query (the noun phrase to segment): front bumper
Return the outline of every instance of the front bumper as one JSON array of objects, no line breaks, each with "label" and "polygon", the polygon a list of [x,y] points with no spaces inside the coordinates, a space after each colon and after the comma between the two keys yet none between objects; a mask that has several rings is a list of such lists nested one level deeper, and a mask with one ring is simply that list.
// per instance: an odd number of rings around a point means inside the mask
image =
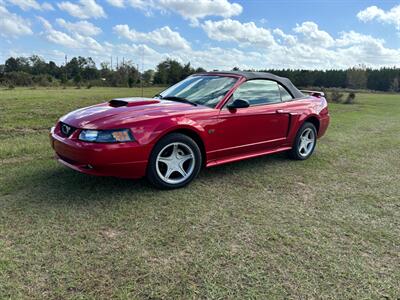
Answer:
[{"label": "front bumper", "polygon": [[146,172],[148,158],[150,154],[150,147],[141,145],[136,142],[108,144],[104,143],[90,143],[81,141],[77,139],[78,132],[74,133],[69,137],[63,137],[58,131],[58,127],[51,129],[50,136],[51,146],[55,151],[57,160],[64,165],[70,168],[83,173],[100,176],[109,176],[125,178],[139,178],[145,176]]}]

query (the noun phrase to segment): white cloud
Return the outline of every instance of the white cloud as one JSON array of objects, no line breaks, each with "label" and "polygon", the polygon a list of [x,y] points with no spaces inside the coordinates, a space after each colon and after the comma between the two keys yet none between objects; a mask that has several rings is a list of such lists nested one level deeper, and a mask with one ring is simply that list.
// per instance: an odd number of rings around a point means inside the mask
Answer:
[{"label": "white cloud", "polygon": [[282,44],[286,44],[290,46],[294,46],[297,42],[297,38],[296,36],[284,33],[281,29],[277,28],[273,30],[273,33],[278,37],[277,40],[278,42]]},{"label": "white cloud", "polygon": [[47,40],[51,42],[62,46],[67,48],[76,49],[82,49],[91,53],[99,53],[106,52],[105,46],[103,46],[93,38],[89,36],[85,36],[75,31],[70,35],[64,32],[59,31],[54,29],[52,25],[45,19],[41,17],[37,17],[42,23],[45,30],[43,34]]},{"label": "white cloud", "polygon": [[49,22],[45,19],[41,17],[37,17],[42,23],[46,31],[45,35],[47,40],[51,42],[65,47],[72,48],[79,48],[80,45],[77,41],[67,34],[63,32],[55,30]]},{"label": "white cloud", "polygon": [[245,23],[241,23],[236,20],[227,19],[220,21],[213,21],[207,20],[202,26],[209,38],[214,40],[221,41],[233,41],[238,43],[244,46],[249,45],[267,47],[271,46],[275,43],[274,38],[269,30],[262,27],[257,27],[254,22]]},{"label": "white cloud", "polygon": [[220,16],[226,18],[238,15],[242,12],[243,9],[241,5],[237,3],[231,3],[226,0],[159,0],[159,5],[164,9],[173,11],[179,14],[184,18],[190,20],[195,23],[200,19],[204,18],[208,16]]},{"label": "white cloud", "polygon": [[148,10],[156,6],[156,4],[155,4],[157,0],[126,0],[127,4],[129,4],[131,7],[143,10]]},{"label": "white cloud", "polygon": [[99,34],[103,31],[100,28],[87,21],[82,21],[74,22],[76,23],[66,21],[60,18],[56,20],[57,24],[66,29],[70,32],[75,33],[77,33],[83,36],[94,36]]},{"label": "white cloud", "polygon": [[92,53],[101,53],[105,52],[105,49],[98,41],[91,37],[84,36],[77,34],[76,33],[75,37],[80,44],[83,45],[83,48],[87,49]]},{"label": "white cloud", "polygon": [[47,2],[43,2],[41,6],[43,10],[54,10],[54,7],[52,6],[53,5]]},{"label": "white cloud", "polygon": [[371,6],[361,11],[357,14],[358,19],[359,19],[364,22],[368,22],[371,21],[376,20],[382,23],[392,24],[396,26],[396,28],[400,30],[400,5],[396,5],[398,6],[395,6],[391,9],[387,11],[382,10],[384,9],[379,8],[376,6]]},{"label": "white cloud", "polygon": [[52,5],[50,3],[46,2],[45,2],[41,4],[39,3],[35,0],[7,0],[7,2],[13,5],[15,5],[19,7],[23,10],[26,11],[31,9],[40,10],[52,10],[54,9]]},{"label": "white cloud", "polygon": [[[400,57],[400,49],[396,49],[386,48],[384,40],[375,38],[369,35],[365,35],[352,31],[341,33],[339,39],[328,39],[330,43],[325,43],[325,47],[317,47],[312,43],[303,40],[291,45],[279,44],[275,46],[269,51],[267,61],[276,68],[295,68],[318,69],[347,68],[362,64],[373,67],[388,66],[392,66],[398,64],[398,57]],[[299,33],[301,38],[303,33]]]},{"label": "white cloud", "polygon": [[343,47],[355,45],[379,45],[384,46],[382,45],[386,42],[382,39],[378,39],[371,36],[358,33],[354,31],[351,31],[347,32],[342,32],[340,38],[336,40],[336,46],[341,47]]},{"label": "white cloud", "polygon": [[347,65],[353,65],[362,64],[375,67],[378,67],[382,65],[391,66],[398,64],[400,55],[400,49],[395,49],[385,48],[385,40],[375,38],[369,35],[364,35],[353,31],[341,33],[341,38],[336,40],[336,44],[338,48],[336,51],[340,54],[342,61]]},{"label": "white cloud", "polygon": [[304,22],[300,25],[298,25],[293,29],[297,33],[302,34],[302,39],[305,43],[318,47],[329,47],[333,45],[334,44],[334,40],[329,33],[326,32],[319,29],[317,24],[313,22],[307,21],[308,22]]},{"label": "white cloud", "polygon": [[23,10],[36,9],[40,9],[40,5],[34,0],[8,0],[8,2],[14,5],[18,6]]},{"label": "white cloud", "polygon": [[263,18],[262,17],[259,21],[259,23],[264,24],[265,24],[269,21],[267,19]]},{"label": "white cloud", "polygon": [[190,45],[188,41],[183,38],[178,32],[172,30],[167,26],[160,28],[150,32],[146,33],[139,32],[133,29],[130,29],[128,25],[117,25],[112,29],[121,37],[127,38],[132,41],[138,41],[150,43],[161,47],[165,47],[169,49],[190,49]]},{"label": "white cloud", "polygon": [[141,62],[143,57],[143,63],[149,68],[153,68],[158,63],[162,61],[166,56],[162,53],[160,53],[148,46],[143,44],[108,44],[113,54],[113,55],[117,56],[124,57],[128,60],[132,60],[137,63]]},{"label": "white cloud", "polygon": [[99,43],[93,39],[80,36],[62,34],[50,31],[45,34],[53,33],[48,39],[60,44],[64,44],[70,49],[69,56],[75,55],[92,56],[97,62],[109,60],[110,55],[121,58],[125,56],[125,60],[131,60],[136,63],[140,63],[143,52],[145,69],[153,68],[161,61],[167,58],[175,59],[182,63],[190,62],[195,67],[203,67],[209,70],[217,69],[222,70],[229,70],[236,66],[242,69],[265,69],[274,68],[278,69],[287,68],[325,69],[340,68],[346,68],[362,64],[373,67],[392,66],[396,64],[400,55],[400,49],[392,49],[385,47],[382,40],[354,32],[347,32],[341,33],[339,38],[335,41],[335,45],[328,48],[316,47],[299,42],[292,45],[276,43],[268,48],[255,51],[250,47],[246,49],[226,48],[214,46],[204,46],[204,48],[196,49],[165,50],[165,51],[156,50],[144,44],[116,44],[107,42]]},{"label": "white cloud", "polygon": [[[143,44],[138,45],[132,44],[121,44],[113,45],[109,44],[110,49],[112,49],[114,57],[118,55],[121,59],[122,56],[133,61],[140,62],[143,53],[145,69],[153,68],[160,62],[168,58],[177,60],[181,63],[185,63],[190,62],[193,67],[204,67],[207,69],[211,70],[215,69],[226,70],[232,69],[234,66],[238,66],[242,68],[250,68],[264,58],[262,54],[255,52],[243,51],[235,49],[225,49],[218,47],[211,47],[205,50],[191,50],[193,49],[167,52],[159,52]],[[109,59],[106,55],[104,59],[108,60]],[[265,68],[265,64],[261,66]]]},{"label": "white cloud", "polygon": [[124,4],[124,0],[107,0],[108,3],[113,6],[122,8],[122,7],[126,6]]},{"label": "white cloud", "polygon": [[[358,33],[354,31],[342,32],[337,40],[327,32],[319,29],[318,25],[313,22],[305,22],[293,28],[293,34],[287,33],[278,28],[271,30],[267,28],[258,27],[253,23],[242,23],[228,19],[216,22],[206,21],[202,26],[210,39],[221,41],[234,41],[240,46],[251,52],[247,52],[248,59],[242,61],[255,63],[250,67],[255,69],[270,68],[300,68],[315,69],[346,68],[361,64],[367,64],[371,66],[392,66],[399,63],[400,49],[392,49],[385,47],[385,40]],[[233,59],[233,64],[240,66],[240,60]],[[241,58],[242,52],[234,52]],[[247,62],[242,66],[250,66]]]},{"label": "white cloud", "polygon": [[94,0],[79,0],[79,4],[77,4],[67,1],[62,2],[58,4],[58,7],[62,10],[64,10],[70,14],[70,15],[80,19],[101,18],[106,17],[106,14],[103,8]]},{"label": "white cloud", "polygon": [[[90,37],[85,37],[76,33],[66,34],[53,29],[47,21],[46,37],[48,40],[60,45],[63,45],[74,51],[74,55],[93,56],[97,61],[108,60],[110,55],[123,57],[136,63],[141,61],[142,52],[144,56],[145,68],[154,68],[161,61],[167,58],[175,59],[182,63],[190,62],[195,67],[203,67],[209,70],[217,69],[222,70],[229,70],[236,66],[242,69],[249,69],[290,68],[321,69],[346,68],[362,64],[373,67],[390,66],[397,64],[400,56],[400,49],[393,49],[386,47],[384,40],[352,31],[340,33],[339,37],[330,42],[329,47],[316,47],[302,39],[304,33],[293,30],[293,34],[284,32],[280,29],[272,30],[276,39],[274,43],[264,47],[255,47],[245,42],[245,48],[239,49],[234,47],[226,48],[215,46],[204,45],[199,49],[193,49],[189,47],[175,49],[167,47],[162,51],[151,48],[145,43],[149,43],[159,46],[155,41],[168,40],[153,34],[158,29],[147,34],[135,31],[124,25],[119,25],[115,30],[126,36],[129,40],[141,42],[138,44],[114,44],[107,42],[100,43]],[[242,45],[240,40],[237,45]]]},{"label": "white cloud", "polygon": [[244,51],[237,49],[227,49],[219,47],[209,47],[209,49],[192,51],[185,53],[178,52],[168,55],[172,58],[176,59],[182,63],[186,63],[190,61],[194,67],[203,67],[209,70],[219,69],[220,70],[229,70],[236,66],[242,69],[249,69],[257,67],[259,69],[266,68],[267,66],[265,59],[265,55],[256,51]]},{"label": "white cloud", "polygon": [[26,35],[30,35],[33,33],[30,27],[30,22],[15,14],[8,11],[5,7],[0,4],[0,36],[8,36],[10,37]]},{"label": "white cloud", "polygon": [[194,24],[198,25],[198,20],[210,16],[218,16],[226,18],[238,15],[242,12],[243,8],[239,3],[232,3],[227,0],[106,0],[112,5],[119,7],[123,7],[126,5],[145,11],[146,15],[151,15],[153,10],[156,10],[164,12],[172,12],[181,15],[184,19],[189,20]]}]

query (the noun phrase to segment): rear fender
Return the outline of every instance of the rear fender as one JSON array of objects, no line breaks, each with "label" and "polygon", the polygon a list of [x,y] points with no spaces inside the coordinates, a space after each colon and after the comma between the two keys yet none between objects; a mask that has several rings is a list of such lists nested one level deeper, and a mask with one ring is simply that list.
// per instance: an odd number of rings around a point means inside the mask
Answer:
[{"label": "rear fender", "polygon": [[298,131],[305,122],[311,118],[316,118],[319,122],[319,118],[320,119],[318,115],[314,113],[310,114],[304,113],[305,114],[293,115],[291,117],[291,122],[292,126],[290,128],[287,141],[288,141],[288,145],[291,146],[293,143],[296,137],[296,135]]}]

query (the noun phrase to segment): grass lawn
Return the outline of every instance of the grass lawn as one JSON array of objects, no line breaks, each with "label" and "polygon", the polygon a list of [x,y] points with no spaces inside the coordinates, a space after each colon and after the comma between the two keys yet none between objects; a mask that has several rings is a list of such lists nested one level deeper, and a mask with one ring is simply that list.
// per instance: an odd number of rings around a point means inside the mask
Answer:
[{"label": "grass lawn", "polygon": [[[303,162],[289,160],[282,154],[263,157],[203,170],[198,179],[186,188],[172,191],[157,191],[145,182],[86,176],[65,168],[52,159],[53,153],[48,140],[48,130],[60,116],[74,109],[115,97],[140,95],[139,89],[119,89],[93,88],[85,89],[32,90],[28,89],[0,90],[0,299],[49,298],[57,299],[216,298],[306,298],[361,299],[385,297],[400,298],[400,95],[358,94],[356,105],[331,105],[332,122],[326,136],[319,141],[315,155]],[[145,89],[145,96],[155,95],[158,89]]]}]

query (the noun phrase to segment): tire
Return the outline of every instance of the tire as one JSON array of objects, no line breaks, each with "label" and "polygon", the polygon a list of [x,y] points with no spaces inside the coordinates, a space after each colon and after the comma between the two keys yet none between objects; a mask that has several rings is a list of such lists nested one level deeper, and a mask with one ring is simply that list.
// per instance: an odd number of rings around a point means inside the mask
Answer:
[{"label": "tire", "polygon": [[317,140],[317,131],[314,125],[309,122],[305,122],[298,131],[292,148],[289,152],[289,156],[293,159],[298,160],[305,160],[309,158],[313,153],[316,146]]},{"label": "tire", "polygon": [[178,133],[171,133],[157,142],[153,149],[149,160],[147,172],[147,178],[151,184],[160,189],[172,189],[184,187],[192,181],[198,174],[202,165],[202,156],[199,147],[195,141],[186,135]]}]

